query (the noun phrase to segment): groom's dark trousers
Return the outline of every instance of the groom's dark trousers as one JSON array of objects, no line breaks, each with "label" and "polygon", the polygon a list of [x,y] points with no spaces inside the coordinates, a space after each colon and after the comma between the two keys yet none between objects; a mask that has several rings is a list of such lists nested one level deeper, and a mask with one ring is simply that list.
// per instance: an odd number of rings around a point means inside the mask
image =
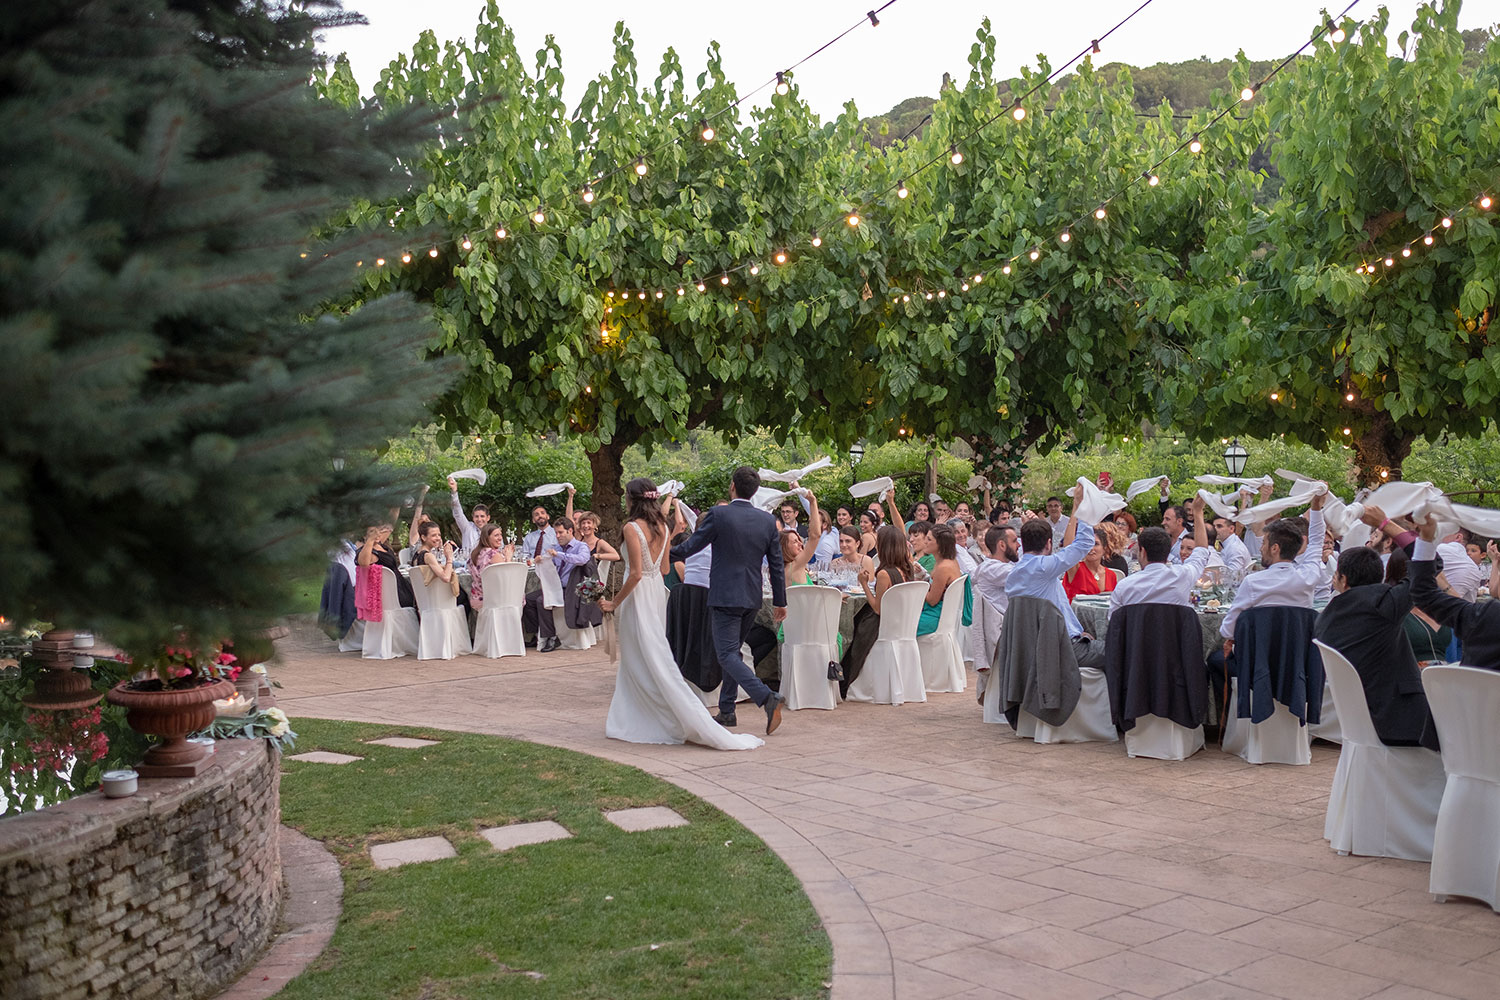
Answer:
[{"label": "groom's dark trousers", "polygon": [[772,692],[743,660],[740,651],[762,601],[761,567],[763,560],[769,567],[774,607],[786,607],[782,553],[775,518],[744,500],[705,510],[691,538],[672,548],[671,558],[678,562],[712,544],[714,548],[710,568],[709,606],[714,647],[723,675],[720,697],[720,713],[734,714],[739,687],[743,687],[757,705],[764,705]]}]

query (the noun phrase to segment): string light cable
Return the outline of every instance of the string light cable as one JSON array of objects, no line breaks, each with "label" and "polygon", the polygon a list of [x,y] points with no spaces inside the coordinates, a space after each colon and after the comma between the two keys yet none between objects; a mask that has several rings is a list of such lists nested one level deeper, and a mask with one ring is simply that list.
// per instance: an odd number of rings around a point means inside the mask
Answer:
[{"label": "string light cable", "polygon": [[1500,197],[1493,193],[1498,185],[1491,185],[1457,209],[1443,214],[1420,235],[1385,253],[1362,257],[1361,261],[1354,269],[1356,274],[1375,276],[1395,269],[1397,265],[1422,250],[1430,249],[1446,234],[1450,233],[1459,220],[1468,215],[1480,215],[1500,208]]}]

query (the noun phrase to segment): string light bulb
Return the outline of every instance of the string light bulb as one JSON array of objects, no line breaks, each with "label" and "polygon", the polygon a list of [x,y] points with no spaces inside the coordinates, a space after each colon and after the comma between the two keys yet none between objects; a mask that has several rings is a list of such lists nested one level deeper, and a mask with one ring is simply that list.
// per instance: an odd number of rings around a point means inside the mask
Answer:
[{"label": "string light bulb", "polygon": [[376,267],[381,267],[385,266],[386,262],[385,258],[377,258],[376,263]]},{"label": "string light bulb", "polygon": [[973,281],[977,284],[982,283],[983,279],[983,275],[977,272],[973,277]]},{"label": "string light bulb", "polygon": [[401,259],[404,264],[409,264],[412,260],[412,256],[410,252],[403,252]]},{"label": "string light bulb", "polygon": [[467,251],[472,249],[472,241],[466,236],[461,243],[462,248]]},{"label": "string light bulb", "polygon": [[1158,175],[1154,173],[1150,173],[1147,177],[1148,186],[1154,187],[1159,185],[1160,179]]},{"label": "string light bulb", "polygon": [[655,292],[656,299],[660,300],[664,298],[664,291],[661,289],[657,289]]},{"label": "string light bulb", "polygon": [[643,290],[638,292],[638,300],[646,300],[647,296],[646,292]]},{"label": "string light bulb", "polygon": [[816,230],[813,230],[811,238],[811,245],[815,248],[822,246],[822,239]]},{"label": "string light bulb", "polygon": [[716,130],[708,123],[706,119],[700,119],[699,126],[700,136],[704,142],[712,142],[716,137]]},{"label": "string light bulb", "polygon": [[960,165],[964,159],[962,152],[957,149],[956,145],[950,145],[950,162],[954,165]]},{"label": "string light bulb", "polygon": [[1348,427],[1344,427],[1342,432],[1344,436],[1352,436],[1352,428]]},{"label": "string light bulb", "polygon": [[685,295],[685,289],[680,286],[676,290],[676,294],[680,297]]},{"label": "string light bulb", "polygon": [[637,175],[643,177],[647,174],[649,169],[644,157],[638,157],[633,169]]},{"label": "string light bulb", "polygon": [[1361,265],[1356,268],[1356,274],[1361,274],[1365,273],[1366,269],[1365,265]]},{"label": "string light bulb", "polygon": [[1434,244],[1435,240],[1433,234],[1428,233],[1424,236],[1423,241],[1424,245],[1430,246]]},{"label": "string light bulb", "polygon": [[903,178],[902,180],[898,181],[898,187],[896,192],[899,199],[906,199],[910,193]]},{"label": "string light bulb", "polygon": [[1353,402],[1355,398],[1355,394],[1351,391],[1345,393],[1345,398],[1346,402]]},{"label": "string light bulb", "polygon": [[1409,246],[1403,248],[1401,252],[1401,257],[1410,257],[1412,252]]},{"label": "string light bulb", "polygon": [[703,281],[698,281],[695,286],[696,290],[701,293],[706,291],[706,285]]},{"label": "string light bulb", "polygon": [[901,297],[901,301],[904,303],[910,303],[910,294],[903,294]]},{"label": "string light bulb", "polygon": [[1260,86],[1258,85],[1248,85],[1243,88],[1240,93],[1240,99],[1242,103],[1247,103],[1253,100]]},{"label": "string light bulb", "polygon": [[786,96],[789,92],[789,85],[785,78],[784,71],[777,71],[775,93],[781,96]]},{"label": "string light bulb", "polygon": [[1493,203],[1492,197],[1487,194],[1482,196],[1481,196],[1478,202],[1480,208],[1484,210],[1490,209]]},{"label": "string light bulb", "polygon": [[439,255],[439,251],[435,246],[429,250],[428,254],[430,258],[437,258]]},{"label": "string light bulb", "polygon": [[1071,241],[1071,234],[1068,229],[1064,229],[1059,235],[1059,242],[1066,244]]},{"label": "string light bulb", "polygon": [[946,298],[947,293],[945,289],[940,289],[938,293],[938,299]]},{"label": "string light bulb", "polygon": [[306,259],[308,256],[307,252],[302,252],[299,254],[299,258]]},{"label": "string light bulb", "polygon": [[784,249],[777,252],[774,257],[775,263],[779,265],[785,264],[788,259],[788,254]]},{"label": "string light bulb", "polygon": [[532,220],[536,225],[540,225],[544,224],[546,220],[546,216],[545,212],[541,206],[538,206],[532,214]]},{"label": "string light bulb", "polygon": [[961,291],[966,292],[971,288],[968,282],[962,282],[960,288]]},{"label": "string light bulb", "polygon": [[925,295],[926,300],[931,301],[934,297],[933,293],[929,291]]},{"label": "string light bulb", "polygon": [[1440,223],[1443,228],[1451,228],[1452,224],[1453,224],[1452,219],[1448,217],[1445,217],[1441,219]]},{"label": "string light bulb", "polygon": [[1270,398],[1272,402],[1278,401],[1280,397],[1278,392],[1270,392]]},{"label": "string light bulb", "polygon": [[1008,275],[1012,273],[1012,268],[1010,264],[1004,264],[1001,270],[1003,275]]},{"label": "string light bulb", "polygon": [[595,194],[591,186],[585,186],[582,192],[582,200],[587,204],[591,204],[595,198]]},{"label": "string light bulb", "polygon": [[730,280],[727,273],[721,273],[720,284],[727,286]]},{"label": "string light bulb", "polygon": [[1035,248],[1030,251],[1029,255],[1029,259],[1034,262],[1038,260],[1040,256],[1040,250]]},{"label": "string light bulb", "polygon": [[1022,105],[1017,103],[1011,111],[1011,117],[1018,122],[1023,121],[1026,117],[1026,111]]},{"label": "string light bulb", "polygon": [[1393,266],[1395,262],[1392,257],[1388,257],[1384,259],[1384,265],[1388,268]]},{"label": "string light bulb", "polygon": [[869,20],[872,27],[878,27],[881,23],[877,16],[875,10],[867,11],[867,17]]},{"label": "string light bulb", "polygon": [[752,264],[748,271],[750,275],[754,276],[759,275],[760,269],[758,264]]},{"label": "string light bulb", "polygon": [[507,238],[508,232],[504,227],[496,228],[495,234],[497,239],[503,240]]},{"label": "string light bulb", "polygon": [[1106,207],[1102,205],[1095,210],[1094,217],[1098,220],[1106,219],[1107,213]]},{"label": "string light bulb", "polygon": [[1346,40],[1347,35],[1342,26],[1336,25],[1330,18],[1326,23],[1326,27],[1330,41],[1335,44],[1341,43]]},{"label": "string light bulb", "polygon": [[1092,54],[1101,54],[1101,49],[1100,44],[1098,39],[1093,39],[1091,42],[1091,50]]},{"label": "string light bulb", "polygon": [[1190,141],[1188,145],[1189,151],[1194,154],[1199,154],[1202,150],[1202,143],[1198,135],[1195,134]]},{"label": "string light bulb", "polygon": [[847,225],[852,228],[857,227],[860,223],[860,216],[856,213],[851,212],[847,217],[846,220]]}]

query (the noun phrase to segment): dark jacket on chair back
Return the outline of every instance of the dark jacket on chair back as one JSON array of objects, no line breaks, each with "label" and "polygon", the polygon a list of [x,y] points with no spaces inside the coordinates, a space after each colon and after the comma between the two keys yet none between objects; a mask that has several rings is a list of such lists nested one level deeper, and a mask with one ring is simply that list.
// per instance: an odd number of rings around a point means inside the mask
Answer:
[{"label": "dark jacket on chair back", "polygon": [[1124,606],[1111,615],[1106,639],[1105,672],[1108,684],[1113,721],[1120,730],[1130,731],[1138,718],[1152,715],[1192,730],[1204,724],[1208,703],[1208,680],[1203,668],[1202,631],[1196,612],[1189,606],[1169,603],[1144,603]]},{"label": "dark jacket on chair back", "polygon": [[991,683],[1000,684],[1000,704],[1013,730],[1017,726],[1020,710],[1051,726],[1063,726],[1072,715],[1081,695],[1081,676],[1066,624],[1056,605],[1044,598],[1012,596],[1009,601],[1001,636],[996,649]]},{"label": "dark jacket on chair back", "polygon": [[783,608],[786,604],[783,558],[775,518],[746,501],[737,500],[725,506],[712,507],[702,515],[693,536],[670,551],[673,562],[684,560],[712,543],[714,550],[710,569],[709,606],[745,609],[762,607],[761,564],[764,557],[769,563],[774,606]]},{"label": "dark jacket on chair back", "polygon": [[1238,692],[1237,716],[1259,724],[1274,715],[1274,703],[1280,703],[1303,722],[1316,724],[1321,721],[1321,707],[1325,680],[1320,656],[1312,643],[1316,612],[1310,608],[1283,606],[1259,606],[1248,609],[1236,622],[1230,673],[1237,678]]}]

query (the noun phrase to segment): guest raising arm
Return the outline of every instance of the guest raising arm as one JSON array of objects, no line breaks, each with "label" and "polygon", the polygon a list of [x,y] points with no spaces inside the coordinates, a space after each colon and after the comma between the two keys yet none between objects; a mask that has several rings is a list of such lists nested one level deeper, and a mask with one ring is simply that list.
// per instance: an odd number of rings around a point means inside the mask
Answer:
[{"label": "guest raising arm", "polygon": [[1225,640],[1224,655],[1232,654],[1234,628],[1241,613],[1253,606],[1284,606],[1312,608],[1314,595],[1323,575],[1322,553],[1325,530],[1322,513],[1325,495],[1320,493],[1312,498],[1308,519],[1308,536],[1305,544],[1298,530],[1285,518],[1272,522],[1264,531],[1261,559],[1266,569],[1248,575],[1239,587],[1233,604],[1226,615],[1220,631]]},{"label": "guest raising arm", "polygon": [[[1053,525],[1045,518],[1027,518],[1021,529],[1022,557],[1005,581],[1008,598],[1020,596],[1046,599],[1056,606],[1064,619],[1080,667],[1101,668],[1104,661],[1104,644],[1085,633],[1063,590],[1060,578],[1064,572],[1082,561],[1095,542],[1093,528],[1086,523],[1078,524],[1074,516],[1069,519],[1077,537],[1059,552],[1053,552]],[[1075,486],[1069,496],[1078,492]]]},{"label": "guest raising arm", "polygon": [[1420,528],[1409,570],[1412,581],[1411,594],[1414,604],[1440,623],[1451,627],[1462,646],[1462,661],[1464,665],[1500,671],[1500,600],[1477,604],[1443,592],[1438,586],[1435,560],[1437,523],[1435,516],[1429,515]]},{"label": "guest raising arm", "polygon": [[482,504],[475,505],[472,510],[472,521],[465,517],[458,495],[456,481],[450,476],[447,481],[450,491],[451,511],[462,542],[461,551],[466,552],[472,551],[477,545],[479,532],[490,520],[488,508]]}]

